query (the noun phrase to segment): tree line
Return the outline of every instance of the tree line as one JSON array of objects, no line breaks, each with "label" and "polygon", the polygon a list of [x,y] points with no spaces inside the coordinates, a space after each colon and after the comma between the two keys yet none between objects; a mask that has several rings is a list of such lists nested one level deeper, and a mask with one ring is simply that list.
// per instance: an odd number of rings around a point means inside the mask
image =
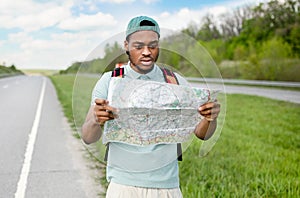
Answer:
[{"label": "tree line", "polygon": [[[160,43],[171,45],[171,49],[177,49],[180,45],[184,45],[180,41],[181,34],[186,34],[200,44],[204,46],[215,62],[224,78],[239,78],[248,79],[271,80],[300,81],[300,76],[297,74],[300,69],[300,16],[299,12],[300,6],[300,0],[287,0],[283,1],[275,0],[270,1],[256,5],[245,5],[237,8],[218,17],[209,14],[201,19],[202,24],[191,24],[179,34],[175,34],[163,39]],[[122,47],[116,44],[107,45],[105,49],[105,57],[86,62],[76,62],[69,68],[61,73],[76,71],[79,67],[88,72],[101,72],[113,68],[117,62],[127,62],[127,56],[122,54],[123,52]],[[187,59],[178,53],[165,52],[160,54],[159,61],[168,63],[186,75],[191,76],[200,76],[197,72],[193,71],[191,63]],[[199,56],[194,45],[185,44],[184,50],[189,53],[191,57],[195,57]]]},{"label": "tree line", "polygon": [[6,66],[4,62],[3,64],[0,64],[0,78],[3,77],[7,76],[16,75],[23,74],[23,72],[17,69],[15,65],[13,64],[10,66]]}]

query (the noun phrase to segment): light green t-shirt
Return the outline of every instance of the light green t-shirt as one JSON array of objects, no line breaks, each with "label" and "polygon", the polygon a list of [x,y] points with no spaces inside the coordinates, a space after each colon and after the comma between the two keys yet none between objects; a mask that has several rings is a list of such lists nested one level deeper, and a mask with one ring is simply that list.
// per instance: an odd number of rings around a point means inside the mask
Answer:
[{"label": "light green t-shirt", "polygon": [[[179,182],[177,154],[177,144],[161,144],[145,146],[131,145],[125,143],[115,142],[110,142],[109,147],[108,160],[106,176],[108,182],[112,181],[112,182],[126,185],[153,188],[175,188],[179,187]],[[165,82],[163,74],[160,68],[156,64],[152,71],[146,74],[139,74],[132,69],[128,63],[125,67],[125,74],[124,78],[147,80],[161,82]],[[111,72],[107,72],[101,77],[95,86],[92,95],[92,105],[97,98],[107,99],[109,84],[111,77]],[[184,78],[177,74],[176,75],[180,85],[188,85],[188,82]]]}]

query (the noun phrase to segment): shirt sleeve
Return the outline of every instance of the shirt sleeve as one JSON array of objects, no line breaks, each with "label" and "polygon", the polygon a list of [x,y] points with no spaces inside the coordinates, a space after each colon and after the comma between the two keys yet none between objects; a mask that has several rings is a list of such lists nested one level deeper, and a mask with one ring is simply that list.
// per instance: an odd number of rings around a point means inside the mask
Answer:
[{"label": "shirt sleeve", "polygon": [[92,94],[91,103],[91,105],[94,105],[95,103],[95,99],[107,99],[109,85],[111,77],[111,72],[107,72],[103,74],[100,79],[99,79],[94,87]]}]

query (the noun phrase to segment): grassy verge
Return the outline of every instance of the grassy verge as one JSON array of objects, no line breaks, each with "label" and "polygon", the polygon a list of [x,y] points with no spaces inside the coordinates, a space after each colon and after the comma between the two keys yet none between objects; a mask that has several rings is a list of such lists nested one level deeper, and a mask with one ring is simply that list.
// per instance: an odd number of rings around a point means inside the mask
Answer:
[{"label": "grassy verge", "polygon": [[299,137],[300,125],[299,121],[300,113],[300,107],[299,105],[267,99],[259,97],[240,95],[227,95],[227,104],[226,121],[220,138],[213,150],[205,158],[196,158],[201,144],[198,140],[190,146],[183,161],[180,165],[181,171],[181,185],[183,193],[187,197],[296,197],[300,194],[299,183],[299,165],[300,135]]},{"label": "grassy verge", "polygon": [[[297,197],[300,193],[299,176],[300,172],[299,167],[300,158],[299,154],[300,148],[300,124],[299,120],[300,114],[300,105],[268,99],[260,97],[241,95],[236,94],[234,95],[227,95],[227,104],[226,121],[223,128],[221,136],[212,151],[206,157],[198,158],[201,141],[194,141],[184,154],[184,159],[180,164],[180,171],[181,187],[184,197],[191,197],[195,198],[200,197]],[[74,76],[51,76],[66,115],[74,127],[74,119],[79,127],[90,101],[90,94],[95,79],[80,80],[84,85],[77,85]],[[77,88],[74,91],[74,103],[72,109],[72,94],[74,81]],[[73,117],[74,110],[78,116]],[[90,88],[84,88],[85,85]]]},{"label": "grassy verge", "polygon": [[74,76],[66,76],[68,75],[62,76],[57,75],[55,76],[50,76],[50,78],[52,81],[56,89],[57,94],[63,108],[65,116],[66,116],[68,120],[71,124],[72,128],[74,128],[75,124],[73,117],[72,104],[72,98],[73,86],[75,78]]}]

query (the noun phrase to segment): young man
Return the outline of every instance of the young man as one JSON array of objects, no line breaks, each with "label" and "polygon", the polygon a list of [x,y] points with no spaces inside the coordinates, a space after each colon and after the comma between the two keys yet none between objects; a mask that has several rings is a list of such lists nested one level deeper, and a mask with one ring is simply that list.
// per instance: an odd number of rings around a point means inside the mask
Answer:
[{"label": "young man", "polygon": [[[110,142],[108,154],[107,177],[109,184],[106,197],[142,198],[145,197],[153,198],[162,197],[183,197],[179,188],[178,163],[176,158],[165,163],[162,162],[166,155],[170,153],[170,148],[176,152],[176,144],[171,145],[165,144],[142,146],[135,145],[118,142]],[[129,58],[129,63],[124,67],[125,78],[132,79],[150,80],[152,81],[165,82],[164,76],[162,71],[155,63],[159,55],[159,46],[160,30],[156,21],[151,18],[144,16],[140,16],[132,19],[129,23],[126,32],[126,39],[124,42],[124,46]],[[87,115],[86,120],[82,127],[82,138],[85,143],[88,144],[98,141],[102,134],[102,127],[108,120],[114,120],[117,109],[110,105],[107,98],[111,76],[111,72],[106,72],[97,83],[93,91],[92,98],[92,104]],[[200,139],[205,140],[212,136],[216,128],[217,121],[216,120],[220,111],[220,105],[216,102],[209,102],[199,107],[198,111],[204,117],[196,127],[194,133]],[[176,73],[176,77],[180,85],[187,85],[187,81]]]}]

